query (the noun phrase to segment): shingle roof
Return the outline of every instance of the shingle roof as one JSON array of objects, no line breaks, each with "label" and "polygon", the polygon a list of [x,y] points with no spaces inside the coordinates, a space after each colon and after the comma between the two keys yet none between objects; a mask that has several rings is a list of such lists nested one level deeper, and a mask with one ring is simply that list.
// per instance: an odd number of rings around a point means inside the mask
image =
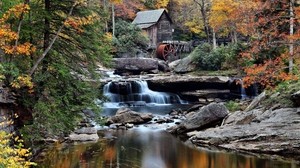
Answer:
[{"label": "shingle roof", "polygon": [[139,25],[144,24],[148,26],[149,27],[156,23],[159,19],[165,10],[163,9],[159,9],[155,10],[151,10],[138,12],[136,17],[132,23],[135,24]]}]

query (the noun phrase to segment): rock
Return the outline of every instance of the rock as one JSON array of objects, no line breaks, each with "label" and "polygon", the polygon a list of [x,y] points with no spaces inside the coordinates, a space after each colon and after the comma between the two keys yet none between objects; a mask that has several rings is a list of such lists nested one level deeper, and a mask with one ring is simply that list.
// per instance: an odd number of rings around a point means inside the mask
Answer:
[{"label": "rock", "polygon": [[94,118],[95,116],[95,114],[92,110],[88,109],[84,109],[86,110],[82,110],[82,111],[87,117]]},{"label": "rock", "polygon": [[193,114],[187,116],[186,120],[185,120],[180,124],[173,130],[170,132],[174,133],[178,133],[179,134],[194,130],[197,130],[205,128],[209,126],[213,126],[214,125],[218,122],[220,121],[228,115],[228,111],[225,105],[218,103],[220,104],[215,103],[211,103],[210,105],[204,106],[197,111]]},{"label": "rock", "polygon": [[180,59],[178,60],[173,61],[168,64],[169,68],[173,70],[180,62],[181,60]]},{"label": "rock", "polygon": [[299,107],[300,105],[300,90],[296,92],[291,95],[291,99],[293,102],[295,107]]},{"label": "rock", "polygon": [[170,69],[166,61],[160,60],[158,60],[158,70],[164,72],[169,72],[170,70]]},{"label": "rock", "polygon": [[[166,92],[176,93],[180,93],[181,97],[186,100],[194,102],[198,101],[198,98],[202,98],[203,94],[199,94],[194,91],[197,90],[209,89],[213,90],[220,89],[220,88],[227,91],[229,86],[228,87],[228,83],[230,79],[229,77],[219,76],[202,76],[184,75],[180,75],[168,74],[166,75],[154,75],[150,78],[146,78],[148,85],[152,90]],[[224,97],[230,93],[228,92],[219,92],[218,95],[223,94],[221,95],[225,95],[221,97]],[[207,103],[206,101],[203,103]]]},{"label": "rock", "polygon": [[196,69],[196,65],[197,64],[193,63],[193,60],[191,56],[187,56],[189,57],[186,57],[180,60],[178,64],[175,66],[173,70],[175,71],[173,72],[180,73],[186,73],[194,71]]},{"label": "rock", "polygon": [[[187,112],[195,111],[199,110],[202,106],[203,108],[203,104],[196,104],[194,105],[188,109],[187,108]],[[206,101],[206,100],[205,99],[205,101]]]},{"label": "rock", "polygon": [[153,117],[151,113],[141,113],[135,112],[128,108],[121,108],[117,111],[116,115],[108,118],[106,123],[108,124],[119,123],[129,123],[138,124],[145,123],[151,120]]},{"label": "rock", "polygon": [[79,134],[97,134],[97,129],[93,127],[85,127],[78,129],[74,131],[74,133]]},{"label": "rock", "polygon": [[284,109],[273,110],[275,111],[269,110],[264,111],[260,109],[257,109],[245,112],[235,112],[227,118],[224,125],[220,127],[212,128],[192,134],[193,136],[189,139],[195,144],[208,144],[230,149],[239,150],[245,150],[254,152],[265,153],[292,154],[299,155],[300,153],[299,143],[300,139],[300,116],[297,112],[300,108],[282,108]]},{"label": "rock", "polygon": [[245,111],[249,111],[253,109],[262,101],[266,98],[266,92],[265,91],[263,92],[255,98],[253,100],[250,104],[245,110]]},{"label": "rock", "polygon": [[99,138],[100,137],[96,134],[77,134],[73,133],[69,135],[68,139],[71,141],[97,141]]},{"label": "rock", "polygon": [[128,122],[125,126],[127,127],[125,128],[133,128],[134,126],[134,124],[129,124]]},{"label": "rock", "polygon": [[15,99],[16,99],[11,91],[7,88],[3,88],[1,85],[1,82],[0,85],[0,104],[11,104],[15,103]]},{"label": "rock", "polygon": [[158,61],[154,59],[148,58],[114,58],[113,61],[114,68],[118,71],[130,71],[147,72],[153,70],[158,69]]}]

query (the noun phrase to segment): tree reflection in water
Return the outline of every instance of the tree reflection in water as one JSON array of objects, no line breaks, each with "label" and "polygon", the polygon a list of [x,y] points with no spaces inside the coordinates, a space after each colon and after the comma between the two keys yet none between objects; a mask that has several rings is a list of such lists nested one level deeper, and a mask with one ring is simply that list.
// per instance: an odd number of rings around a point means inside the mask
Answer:
[{"label": "tree reflection in water", "polygon": [[[38,160],[39,166],[47,168],[130,168],[296,168],[300,167],[296,163],[283,161],[273,160],[270,158],[262,158],[230,152],[216,152],[205,150],[199,150],[188,147],[171,135],[165,132],[143,129],[139,130],[106,132],[100,133],[103,138],[97,142],[68,145],[58,145],[47,151],[46,155]],[[114,138],[106,138],[108,137],[116,137]]]}]

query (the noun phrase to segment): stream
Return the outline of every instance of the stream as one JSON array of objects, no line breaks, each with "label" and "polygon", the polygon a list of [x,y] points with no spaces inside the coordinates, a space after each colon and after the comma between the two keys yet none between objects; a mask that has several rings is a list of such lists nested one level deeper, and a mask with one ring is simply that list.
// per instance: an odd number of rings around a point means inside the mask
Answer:
[{"label": "stream", "polygon": [[48,150],[43,159],[38,160],[39,166],[45,168],[298,168],[299,165],[292,161],[277,160],[271,156],[265,157],[243,154],[235,152],[215,151],[204,149],[198,149],[189,147],[181,142],[180,140],[166,132],[159,130],[154,130],[144,127],[140,127],[132,130],[106,131],[99,131],[100,140],[96,142],[67,144],[59,144]]},{"label": "stream", "polygon": [[[100,139],[95,142],[57,144],[43,152],[37,161],[39,167],[46,168],[300,168],[299,162],[291,160],[281,160],[274,156],[267,156],[244,154],[236,152],[230,152],[222,150],[210,150],[203,148],[199,149],[185,144],[178,138],[164,131],[164,128],[155,128],[148,125],[138,125],[131,129],[127,130],[99,129],[98,134]],[[123,107],[128,107],[136,111],[143,112],[150,112],[156,115],[163,117],[173,109],[183,108],[187,107],[188,103],[175,94],[171,93],[159,92],[153,91],[148,88],[147,82],[141,81],[135,81],[134,82],[110,83],[106,84],[103,89],[103,93],[110,101],[103,104],[103,115],[110,116],[115,114],[118,108]]]}]

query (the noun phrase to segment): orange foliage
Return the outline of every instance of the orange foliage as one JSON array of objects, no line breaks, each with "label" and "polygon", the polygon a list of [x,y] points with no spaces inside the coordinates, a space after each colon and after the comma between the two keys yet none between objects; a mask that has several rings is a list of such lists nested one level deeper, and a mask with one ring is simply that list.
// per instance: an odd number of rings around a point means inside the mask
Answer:
[{"label": "orange foliage", "polygon": [[78,33],[82,33],[83,31],[82,25],[83,26],[88,25],[94,23],[98,18],[99,20],[99,16],[96,14],[94,13],[86,17],[70,17],[66,20],[64,24],[65,24],[65,26],[74,28]]},{"label": "orange foliage", "polygon": [[277,83],[283,81],[296,80],[299,78],[295,75],[291,74],[286,71],[287,66],[285,64],[286,60],[288,59],[287,54],[282,54],[281,56],[276,58],[272,60],[272,59],[268,60],[261,64],[255,64],[251,66],[245,68],[244,70],[247,75],[247,76],[243,78],[244,86],[247,87],[254,83],[258,82],[259,83],[263,86],[268,88],[272,88],[279,84]]},{"label": "orange foliage", "polygon": [[14,41],[18,40],[18,33],[14,31],[10,28],[11,26],[7,23],[5,22],[12,18],[20,19],[22,15],[28,13],[30,9],[29,5],[25,4],[21,4],[15,5],[15,6],[11,8],[3,14],[2,18],[0,18],[0,48],[4,50],[5,54],[10,55],[24,55],[28,56],[32,53],[35,52],[36,48],[31,44],[27,42],[23,44],[14,44]]},{"label": "orange foliage", "polygon": [[[31,44],[32,43],[27,42],[23,43],[19,43],[19,37],[18,32],[12,30],[12,25],[6,22],[13,20],[11,19],[16,19],[15,23],[19,24],[19,21],[22,20],[23,15],[28,13],[30,9],[29,5],[21,3],[21,4],[16,5],[11,8],[3,14],[3,15],[0,19],[0,47],[4,52],[6,57],[10,57],[9,61],[13,61],[14,56],[29,56],[36,51],[36,47]],[[19,89],[25,87],[27,88],[29,93],[33,92],[33,85],[31,77],[27,75],[21,75],[17,77],[10,84],[12,88]],[[2,75],[0,74],[0,76],[4,76]]]},{"label": "orange foliage", "polygon": [[30,8],[28,4],[26,4],[20,3],[22,4],[15,5],[15,6],[11,8],[3,14],[2,18],[0,18],[0,24],[4,23],[6,21],[11,18],[15,18],[18,19],[23,15],[21,14],[25,14],[29,12]]},{"label": "orange foliage", "polygon": [[[288,61],[292,58],[295,64],[294,69],[298,68],[299,62],[298,63],[299,48],[296,43],[293,46],[293,56],[289,51],[290,44],[299,39],[300,35],[299,28],[299,24],[297,19],[294,20],[294,28],[296,31],[293,35],[289,35],[290,17],[289,10],[289,1],[286,0],[282,1],[277,0],[273,2],[267,1],[257,1],[257,7],[253,11],[255,14],[253,18],[246,24],[248,34],[252,37],[249,50],[241,54],[242,60],[251,61],[256,64],[244,68],[246,75],[244,79],[245,86],[248,86],[253,83],[257,82],[266,87],[275,87],[279,82],[291,80],[297,80],[296,75],[288,72]],[[295,18],[299,18],[300,11],[299,7],[295,7],[294,14]]]},{"label": "orange foliage", "polygon": [[145,7],[143,3],[139,0],[123,0],[123,2],[116,5],[115,6],[115,12],[117,17],[121,17],[122,19],[129,20],[133,20],[135,17],[137,12],[140,11],[145,10]]}]

